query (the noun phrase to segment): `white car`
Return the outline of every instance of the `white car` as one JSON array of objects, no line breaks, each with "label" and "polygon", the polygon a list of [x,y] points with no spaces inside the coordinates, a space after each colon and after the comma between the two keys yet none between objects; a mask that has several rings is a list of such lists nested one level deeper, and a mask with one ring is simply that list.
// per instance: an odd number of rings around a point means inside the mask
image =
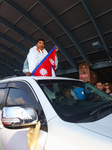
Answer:
[{"label": "white car", "polygon": [[29,150],[27,139],[27,134],[30,127],[35,126],[38,121],[41,121],[41,126],[37,143],[36,150],[107,150],[112,150],[112,98],[102,91],[97,89],[91,85],[79,80],[72,79],[66,78],[54,77],[15,77],[13,78],[5,79],[0,81],[0,111],[1,115],[0,134],[0,150]]}]

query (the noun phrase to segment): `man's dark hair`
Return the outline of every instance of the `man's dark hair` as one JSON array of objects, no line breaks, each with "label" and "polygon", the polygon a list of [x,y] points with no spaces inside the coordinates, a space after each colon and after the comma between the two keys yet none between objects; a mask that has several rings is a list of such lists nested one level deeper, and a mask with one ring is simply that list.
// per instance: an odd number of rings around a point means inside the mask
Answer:
[{"label": "man's dark hair", "polygon": [[94,82],[93,86],[94,86],[98,83],[100,83],[104,84],[100,81],[96,81],[98,82]]},{"label": "man's dark hair", "polygon": [[62,86],[62,90],[68,89],[72,89],[74,87],[71,85],[63,84]]},{"label": "man's dark hair", "polygon": [[40,41],[43,41],[45,45],[45,40],[43,39],[39,39],[38,38],[37,43]]}]

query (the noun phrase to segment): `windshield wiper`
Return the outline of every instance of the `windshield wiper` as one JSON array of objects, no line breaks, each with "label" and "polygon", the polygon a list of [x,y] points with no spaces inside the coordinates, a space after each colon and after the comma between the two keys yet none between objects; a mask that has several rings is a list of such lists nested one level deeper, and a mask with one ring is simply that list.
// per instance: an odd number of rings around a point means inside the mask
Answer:
[{"label": "windshield wiper", "polygon": [[104,105],[101,107],[100,107],[97,109],[91,112],[90,115],[94,115],[96,113],[101,111],[102,109],[107,108],[111,106],[112,106],[112,102],[111,104]]}]

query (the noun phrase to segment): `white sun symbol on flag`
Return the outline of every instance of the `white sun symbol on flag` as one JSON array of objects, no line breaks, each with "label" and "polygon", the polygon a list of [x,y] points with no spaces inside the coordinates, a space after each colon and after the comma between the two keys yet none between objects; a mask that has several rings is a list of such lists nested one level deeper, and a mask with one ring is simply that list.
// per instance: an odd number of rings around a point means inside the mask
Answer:
[{"label": "white sun symbol on flag", "polygon": [[39,71],[42,76],[45,76],[47,74],[47,70],[43,68],[41,68],[40,71]]},{"label": "white sun symbol on flag", "polygon": [[52,65],[54,65],[55,64],[54,60],[50,58],[49,60]]}]

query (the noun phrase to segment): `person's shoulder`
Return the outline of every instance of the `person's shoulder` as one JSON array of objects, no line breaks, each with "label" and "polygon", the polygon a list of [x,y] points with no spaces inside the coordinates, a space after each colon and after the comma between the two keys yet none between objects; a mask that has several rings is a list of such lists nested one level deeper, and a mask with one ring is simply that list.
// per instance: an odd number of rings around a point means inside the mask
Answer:
[{"label": "person's shoulder", "polygon": [[45,48],[42,50],[44,53],[48,53],[46,49]]},{"label": "person's shoulder", "polygon": [[29,51],[28,55],[34,53],[34,51],[36,48],[36,46],[34,46],[30,48]]},{"label": "person's shoulder", "polygon": [[30,48],[29,51],[34,50],[32,49],[36,49],[36,46],[34,46]]},{"label": "person's shoulder", "polygon": [[73,97],[71,94],[69,98],[74,99],[74,95]]},{"label": "person's shoulder", "polygon": [[110,96],[112,97],[112,90],[109,95]]},{"label": "person's shoulder", "polygon": [[82,88],[77,88],[73,89],[74,92],[78,92],[82,90]]},{"label": "person's shoulder", "polygon": [[75,91],[74,92],[78,89],[76,88],[71,90]]}]

